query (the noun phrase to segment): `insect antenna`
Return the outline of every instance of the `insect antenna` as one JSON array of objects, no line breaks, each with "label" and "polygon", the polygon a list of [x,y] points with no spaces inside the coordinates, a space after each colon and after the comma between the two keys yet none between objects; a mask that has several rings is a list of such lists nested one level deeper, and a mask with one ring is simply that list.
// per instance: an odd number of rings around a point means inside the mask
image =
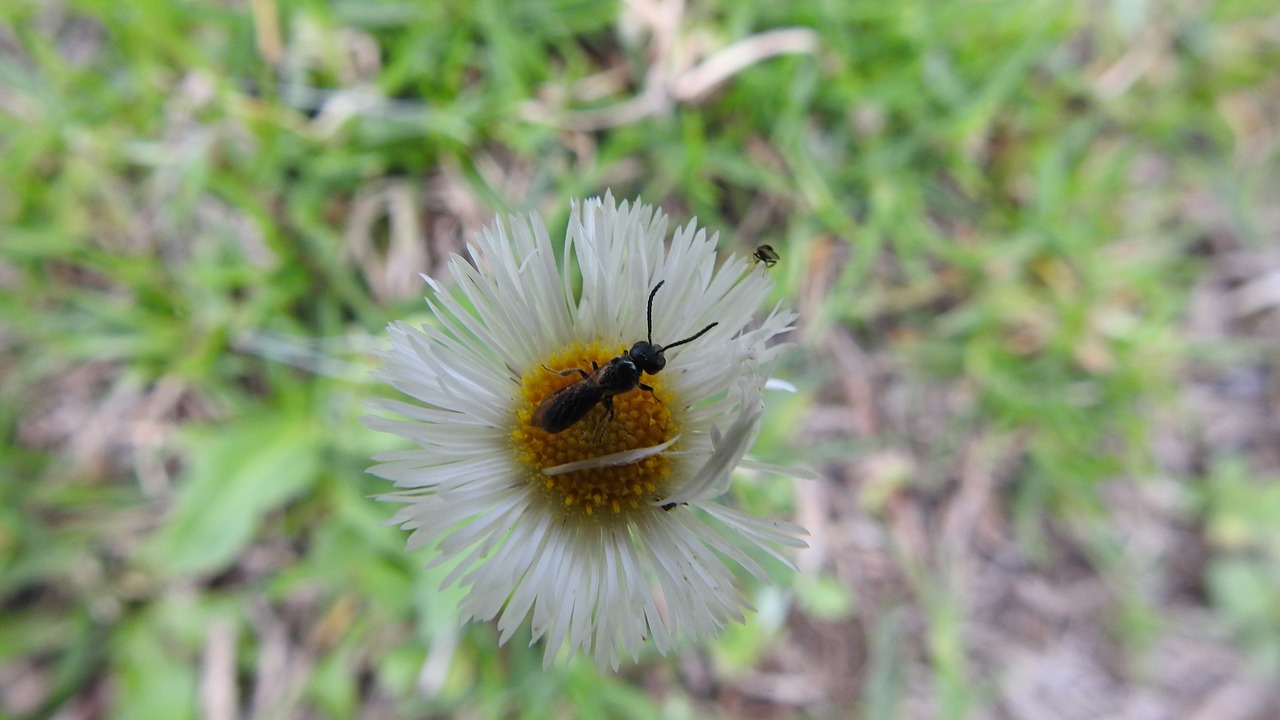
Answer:
[{"label": "insect antenna", "polygon": [[658,282],[652,290],[648,299],[647,308],[647,341],[652,345],[652,310],[654,299],[658,290],[665,282],[665,280]]},{"label": "insect antenna", "polygon": [[[658,290],[665,282],[665,280],[658,282],[649,295],[647,306],[647,336],[649,344],[653,345],[652,340],[652,311],[654,299]],[[682,340],[663,346],[654,346],[661,352],[677,346],[685,344],[695,340],[717,325],[719,322],[713,322],[692,336]]]},{"label": "insect antenna", "polygon": [[718,321],[710,324],[692,336],[688,338],[663,346],[659,349],[663,352],[677,346],[692,342],[719,324]]}]

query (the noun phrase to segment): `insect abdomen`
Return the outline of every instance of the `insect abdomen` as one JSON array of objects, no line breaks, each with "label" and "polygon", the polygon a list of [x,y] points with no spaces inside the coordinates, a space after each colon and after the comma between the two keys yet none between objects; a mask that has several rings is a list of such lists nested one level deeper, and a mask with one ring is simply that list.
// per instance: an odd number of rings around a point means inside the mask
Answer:
[{"label": "insect abdomen", "polygon": [[535,410],[530,420],[531,424],[553,434],[563,431],[585,416],[591,409],[603,399],[604,393],[600,386],[588,380],[583,380],[560,389],[545,397]]}]

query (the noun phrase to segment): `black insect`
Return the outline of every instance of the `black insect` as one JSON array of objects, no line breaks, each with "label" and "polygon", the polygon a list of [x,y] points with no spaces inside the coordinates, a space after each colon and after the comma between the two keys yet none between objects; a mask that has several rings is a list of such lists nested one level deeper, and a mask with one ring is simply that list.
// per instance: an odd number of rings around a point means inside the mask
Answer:
[{"label": "black insect", "polygon": [[752,256],[757,263],[763,263],[766,268],[771,268],[780,260],[780,256],[769,244],[763,244],[758,246]]},{"label": "black insect", "polygon": [[638,388],[653,393],[653,388],[639,381],[643,373],[656,374],[665,367],[664,351],[690,342],[703,335],[719,323],[715,321],[688,338],[663,346],[652,343],[652,314],[654,297],[665,281],[660,281],[649,294],[647,310],[647,341],[637,341],[630,349],[601,367],[592,361],[592,373],[578,367],[560,371],[545,368],[561,376],[580,375],[581,379],[546,396],[533,413],[529,423],[550,433],[559,433],[579,421],[599,403],[604,403],[609,419],[613,416],[613,397]]}]

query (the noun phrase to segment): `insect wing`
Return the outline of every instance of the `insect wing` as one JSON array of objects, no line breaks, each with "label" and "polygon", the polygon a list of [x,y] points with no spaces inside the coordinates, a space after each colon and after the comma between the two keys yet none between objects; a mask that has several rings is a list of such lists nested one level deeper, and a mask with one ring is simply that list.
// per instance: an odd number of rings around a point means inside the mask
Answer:
[{"label": "insect wing", "polygon": [[587,378],[555,391],[546,396],[535,410],[530,420],[531,424],[553,434],[563,431],[581,419],[604,398],[604,392],[600,385]]}]

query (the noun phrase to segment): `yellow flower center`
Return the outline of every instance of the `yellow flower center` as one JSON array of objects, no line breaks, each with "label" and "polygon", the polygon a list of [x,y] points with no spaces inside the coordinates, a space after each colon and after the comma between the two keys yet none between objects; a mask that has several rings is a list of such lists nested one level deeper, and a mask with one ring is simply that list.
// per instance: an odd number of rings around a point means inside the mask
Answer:
[{"label": "yellow flower center", "polygon": [[579,407],[591,405],[583,416],[556,434],[533,424],[533,416],[542,403],[556,391],[578,383],[594,382],[575,371],[563,376],[554,371],[581,369],[592,375],[594,365],[601,368],[627,350],[624,346],[605,351],[597,343],[585,347],[576,343],[551,355],[544,364],[525,375],[522,381],[522,401],[517,407],[512,435],[517,453],[527,469],[528,482],[555,508],[576,517],[603,519],[653,509],[653,501],[664,497],[670,471],[668,459],[660,454],[624,464],[587,468],[549,475],[542,470],[614,454],[658,446],[679,434],[670,411],[669,399],[658,376],[644,374],[639,381],[653,388],[653,393],[638,387],[612,396],[612,418],[604,401],[589,403],[590,397],[567,398],[565,392],[547,402],[571,403]]}]

